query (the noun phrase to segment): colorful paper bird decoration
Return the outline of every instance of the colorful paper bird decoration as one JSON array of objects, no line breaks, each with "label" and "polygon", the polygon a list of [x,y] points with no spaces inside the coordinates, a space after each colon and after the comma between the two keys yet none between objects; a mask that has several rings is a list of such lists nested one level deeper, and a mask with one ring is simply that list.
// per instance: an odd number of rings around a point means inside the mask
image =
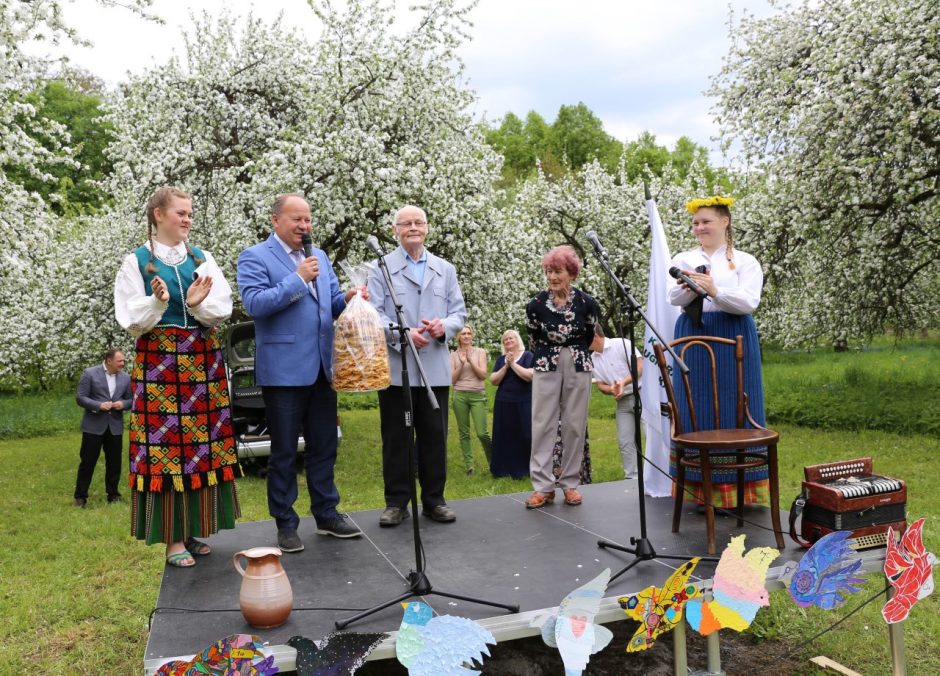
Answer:
[{"label": "colorful paper bird decoration", "polygon": [[610,579],[610,569],[605,569],[601,574],[584,585],[574,590],[563,599],[556,612],[550,612],[539,615],[530,622],[530,627],[538,627],[546,644],[559,650],[565,669],[565,676],[580,676],[588,663],[590,656],[605,648],[613,638],[613,634],[606,627],[593,623]]},{"label": "colorful paper bird decoration", "polygon": [[156,672],[157,676],[205,676],[209,675],[242,676],[270,676],[279,672],[279,668],[274,665],[274,655],[265,657],[261,650],[263,644],[258,636],[243,634],[237,634],[222,639],[211,645],[189,661],[174,660],[161,666]]},{"label": "colorful paper bird decoration", "polygon": [[769,605],[769,595],[765,586],[766,575],[770,565],[779,555],[776,549],[768,547],[756,547],[744,554],[744,543],[746,536],[742,534],[733,538],[722,554],[716,568],[713,581],[713,600],[695,599],[686,604],[685,613],[687,621],[699,633],[706,636],[719,629],[727,627],[741,632],[750,625],[760,607]]},{"label": "colorful paper bird decoration", "polygon": [[352,676],[365,662],[368,656],[389,635],[382,633],[364,633],[349,632],[345,633],[333,633],[318,642],[301,636],[293,636],[286,643],[297,650],[297,656],[295,661],[297,676]]},{"label": "colorful paper bird decoration", "polygon": [[905,620],[914,604],[932,593],[934,589],[932,566],[937,565],[938,559],[934,554],[926,551],[922,538],[922,529],[925,519],[921,518],[909,526],[901,538],[900,544],[896,544],[894,530],[889,527],[887,539],[887,549],[884,570],[889,582],[895,589],[895,594],[883,607],[882,614],[887,623],[892,624]]},{"label": "colorful paper bird decoration", "polygon": [[461,676],[480,675],[479,671],[463,666],[475,662],[482,662],[482,655],[490,656],[486,644],[497,644],[491,633],[475,622],[465,618],[446,615],[434,617],[432,609],[421,601],[402,603],[405,610],[396,641],[396,655],[400,663],[407,667],[410,676]]},{"label": "colorful paper bird decoration", "polygon": [[854,575],[863,562],[849,546],[847,542],[852,534],[848,531],[835,531],[827,534],[821,538],[809,549],[798,563],[790,562],[785,564],[779,579],[786,584],[789,592],[796,604],[802,607],[816,606],[828,610],[839,608],[847,601],[845,595],[858,592],[865,579]]},{"label": "colorful paper bird decoration", "polygon": [[627,652],[635,652],[644,650],[652,646],[658,636],[671,630],[683,619],[683,608],[688,601],[701,595],[701,590],[689,582],[691,575],[700,559],[695,557],[675,570],[666,581],[661,590],[653,585],[633,595],[617,598],[627,616],[640,622],[640,626],[628,643]]}]

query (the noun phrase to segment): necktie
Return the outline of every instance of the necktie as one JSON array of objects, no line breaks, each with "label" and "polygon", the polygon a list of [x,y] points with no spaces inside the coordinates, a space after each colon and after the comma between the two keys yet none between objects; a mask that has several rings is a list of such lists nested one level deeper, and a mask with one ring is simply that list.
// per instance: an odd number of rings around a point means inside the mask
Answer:
[{"label": "necktie", "polygon": [[[292,250],[290,253],[290,258],[295,262],[295,267],[300,265],[303,262],[304,258],[303,252],[299,250]],[[307,287],[313,297],[316,299],[317,295],[316,291],[315,284],[311,282],[307,282]]]}]

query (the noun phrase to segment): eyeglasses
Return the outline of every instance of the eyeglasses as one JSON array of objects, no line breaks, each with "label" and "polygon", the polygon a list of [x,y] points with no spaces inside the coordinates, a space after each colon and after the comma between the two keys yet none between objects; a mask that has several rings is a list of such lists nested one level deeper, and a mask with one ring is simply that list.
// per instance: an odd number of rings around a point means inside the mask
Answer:
[{"label": "eyeglasses", "polygon": [[413,225],[418,227],[422,227],[427,225],[427,221],[416,219],[407,221],[397,222],[394,224],[398,227],[410,227]]}]

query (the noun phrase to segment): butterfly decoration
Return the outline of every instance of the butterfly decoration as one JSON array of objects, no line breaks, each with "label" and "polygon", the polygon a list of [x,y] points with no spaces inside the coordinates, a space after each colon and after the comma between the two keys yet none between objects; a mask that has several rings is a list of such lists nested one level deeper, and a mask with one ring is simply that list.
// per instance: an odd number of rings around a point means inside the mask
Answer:
[{"label": "butterfly decoration", "polygon": [[932,567],[938,563],[938,559],[933,553],[926,551],[922,537],[922,530],[925,519],[921,518],[909,526],[897,544],[895,531],[889,527],[887,539],[887,547],[884,571],[889,582],[895,589],[895,594],[883,607],[882,614],[887,623],[892,624],[905,620],[914,604],[932,593],[934,589]]},{"label": "butterfly decoration", "polygon": [[641,651],[650,648],[659,636],[671,630],[682,620],[684,607],[687,602],[701,595],[700,589],[688,582],[700,558],[696,557],[681,566],[672,573],[661,588],[651,586],[635,594],[618,598],[618,602],[624,610],[627,616],[640,622],[640,625],[628,643],[627,652]]},{"label": "butterfly decoration", "polygon": [[741,632],[750,625],[759,608],[769,605],[769,595],[765,587],[766,575],[771,563],[779,556],[779,551],[770,547],[756,547],[744,553],[746,535],[742,534],[732,538],[720,557],[713,579],[712,600],[708,602],[701,598],[694,599],[686,604],[685,615],[688,622],[699,633],[706,636],[719,629],[727,627]]},{"label": "butterfly decoration", "polygon": [[546,644],[559,650],[565,669],[566,676],[580,676],[587,665],[591,654],[597,653],[609,644],[614,636],[605,626],[593,623],[610,579],[610,569],[606,569],[595,578],[568,594],[562,601],[558,609],[539,615],[530,622],[530,627],[539,627],[543,640]]}]

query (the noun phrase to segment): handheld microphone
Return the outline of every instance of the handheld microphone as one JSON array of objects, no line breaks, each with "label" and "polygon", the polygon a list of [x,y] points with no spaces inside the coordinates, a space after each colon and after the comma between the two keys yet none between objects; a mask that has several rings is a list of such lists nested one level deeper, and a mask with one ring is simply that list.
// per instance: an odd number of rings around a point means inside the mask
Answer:
[{"label": "handheld microphone", "polygon": [[373,251],[379,258],[382,258],[385,254],[376,236],[372,235],[367,237],[366,242],[367,247]]},{"label": "handheld microphone", "polygon": [[674,278],[683,282],[693,291],[698,295],[704,298],[708,295],[699,285],[686,275],[682,271],[679,267],[674,266],[669,268],[669,274]]},{"label": "handheld microphone", "polygon": [[312,239],[309,233],[303,233],[301,236],[301,240],[302,246],[304,253],[305,258],[309,258],[313,255],[312,248]]},{"label": "handheld microphone", "polygon": [[592,245],[597,255],[603,258],[607,258],[607,253],[600,241],[596,232],[592,230],[586,233],[586,238]]}]

